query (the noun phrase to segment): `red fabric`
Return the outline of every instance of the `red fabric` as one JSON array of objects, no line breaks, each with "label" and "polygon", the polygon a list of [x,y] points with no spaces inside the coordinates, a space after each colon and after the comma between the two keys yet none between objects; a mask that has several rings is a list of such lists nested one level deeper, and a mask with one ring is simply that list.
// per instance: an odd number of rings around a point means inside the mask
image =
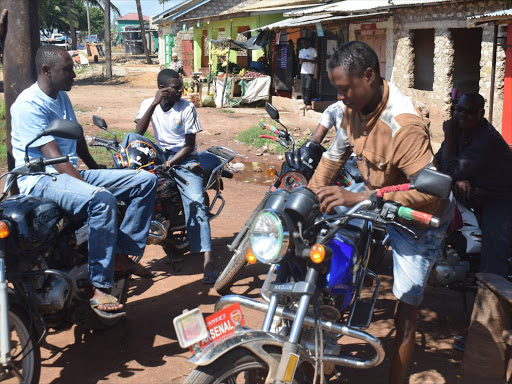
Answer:
[{"label": "red fabric", "polygon": [[458,208],[459,207],[455,206],[455,214],[447,229],[447,234],[449,234],[463,227],[463,221],[461,213]]}]

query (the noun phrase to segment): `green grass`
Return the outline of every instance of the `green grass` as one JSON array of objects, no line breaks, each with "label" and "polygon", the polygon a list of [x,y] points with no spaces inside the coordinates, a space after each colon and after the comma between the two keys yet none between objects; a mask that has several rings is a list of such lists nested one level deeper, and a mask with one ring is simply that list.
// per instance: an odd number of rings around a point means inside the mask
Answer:
[{"label": "green grass", "polygon": [[[252,127],[247,130],[240,133],[236,136],[236,140],[244,144],[257,148],[261,148],[266,145],[268,148],[268,153],[277,154],[282,154],[288,150],[282,146],[278,143],[274,142],[271,140],[257,137],[260,135],[268,135],[272,136],[271,133],[261,128],[260,125],[257,125]],[[307,141],[307,138],[303,138],[296,141],[296,148],[298,148]]]},{"label": "green grass", "polygon": [[[109,167],[114,165],[113,160],[112,153],[106,149],[102,147],[89,147],[89,151],[98,164],[103,164]],[[109,132],[110,132],[116,135],[118,141],[122,143],[124,136],[127,132],[114,127],[115,128],[109,128]],[[95,132],[94,136],[109,139],[114,138],[103,130],[98,129],[98,132]],[[155,143],[155,137],[150,132],[146,132],[143,136]]]},{"label": "green grass", "polygon": [[221,109],[220,112],[228,114],[235,114],[235,111],[230,109]]}]

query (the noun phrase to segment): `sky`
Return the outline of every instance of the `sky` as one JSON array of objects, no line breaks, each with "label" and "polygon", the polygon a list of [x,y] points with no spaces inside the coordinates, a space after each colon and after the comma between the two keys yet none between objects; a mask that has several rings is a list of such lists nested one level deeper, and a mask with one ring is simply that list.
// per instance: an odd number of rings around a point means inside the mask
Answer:
[{"label": "sky", "polygon": [[[171,0],[161,5],[158,0],[140,0],[142,12],[145,16],[151,17],[162,12],[163,11],[170,8],[174,5],[183,1],[184,0]],[[111,0],[112,3],[120,9],[121,16],[129,13],[137,13],[136,0]]]}]

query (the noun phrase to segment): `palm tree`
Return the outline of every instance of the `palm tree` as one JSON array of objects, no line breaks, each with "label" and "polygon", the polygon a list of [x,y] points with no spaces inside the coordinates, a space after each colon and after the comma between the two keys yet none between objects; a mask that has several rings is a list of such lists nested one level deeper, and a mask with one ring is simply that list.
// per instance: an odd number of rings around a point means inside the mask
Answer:
[{"label": "palm tree", "polygon": [[143,18],[141,7],[140,0],[135,0],[136,2],[137,9],[140,26],[141,30],[141,34],[144,52],[146,57],[146,63],[148,64],[152,64],[152,60],[151,60],[146,38],[144,23]]},{"label": "palm tree", "polygon": [[70,32],[72,40],[72,50],[76,50],[77,48],[77,41],[75,29],[73,21],[72,11],[71,4],[71,0],[66,0],[67,14],[70,30]]}]

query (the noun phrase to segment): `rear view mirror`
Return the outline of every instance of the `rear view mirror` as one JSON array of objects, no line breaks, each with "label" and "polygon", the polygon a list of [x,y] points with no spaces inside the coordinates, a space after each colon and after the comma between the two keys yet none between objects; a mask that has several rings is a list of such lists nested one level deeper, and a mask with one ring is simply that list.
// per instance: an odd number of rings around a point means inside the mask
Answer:
[{"label": "rear view mirror", "polygon": [[452,186],[452,180],[450,176],[441,173],[431,169],[422,169],[416,177],[413,184],[415,189],[420,192],[436,196],[446,200],[450,194]]},{"label": "rear view mirror", "polygon": [[83,130],[80,124],[69,120],[61,119],[55,119],[42,131],[31,141],[26,145],[25,150],[25,162],[29,162],[28,151],[29,146],[40,138],[44,136],[50,136],[63,138],[67,139],[78,140],[83,137]]},{"label": "rear view mirror", "polygon": [[279,119],[279,113],[277,109],[271,104],[268,101],[265,106],[266,111],[273,120],[278,121]]},{"label": "rear view mirror", "polygon": [[107,130],[107,124],[105,120],[99,116],[97,115],[93,115],[93,121],[94,125],[95,125],[100,128],[104,130]]},{"label": "rear view mirror", "polygon": [[77,140],[83,137],[83,130],[80,124],[69,120],[61,119],[56,119],[51,122],[46,129],[43,130],[38,136],[38,138],[44,136],[51,136],[64,138],[68,139]]}]

